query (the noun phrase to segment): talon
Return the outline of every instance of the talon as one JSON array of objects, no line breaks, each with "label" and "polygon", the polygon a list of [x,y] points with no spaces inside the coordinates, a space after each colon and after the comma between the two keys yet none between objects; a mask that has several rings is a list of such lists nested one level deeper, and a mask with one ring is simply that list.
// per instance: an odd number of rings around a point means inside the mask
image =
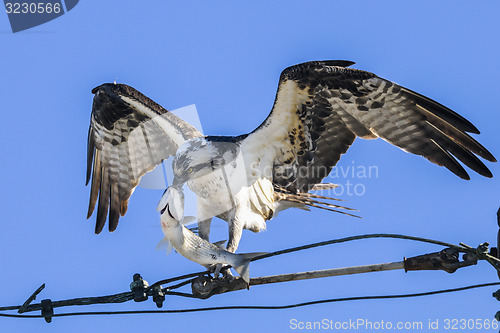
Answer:
[{"label": "talon", "polygon": [[217,270],[217,266],[219,265],[215,264],[214,264],[212,265],[205,266],[207,267],[207,270],[209,274],[213,274],[214,278],[217,278],[218,275],[220,270],[221,269]]},{"label": "talon", "polygon": [[232,282],[235,278],[231,272],[229,266],[223,266],[221,270],[222,274],[223,274],[223,278],[229,282]]},{"label": "talon", "polygon": [[209,274],[212,274],[214,279],[218,279],[221,274],[223,279],[229,281],[227,282],[232,282],[235,278],[231,272],[230,267],[230,266],[222,264],[214,264],[207,267]]},{"label": "talon", "polygon": [[218,277],[220,273],[222,268],[223,268],[222,264],[216,264],[214,269],[214,278],[218,278]]}]

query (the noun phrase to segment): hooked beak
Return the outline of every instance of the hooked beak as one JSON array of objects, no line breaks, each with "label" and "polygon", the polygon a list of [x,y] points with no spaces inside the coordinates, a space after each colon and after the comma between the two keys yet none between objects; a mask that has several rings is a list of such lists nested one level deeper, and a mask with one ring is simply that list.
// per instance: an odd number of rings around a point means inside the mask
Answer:
[{"label": "hooked beak", "polygon": [[162,217],[166,210],[169,215],[177,221],[181,221],[183,217],[184,213],[184,195],[181,189],[173,186],[169,186],[164,193],[157,207],[157,211],[160,211]]},{"label": "hooked beak", "polygon": [[186,182],[188,177],[181,175],[175,175],[171,186],[174,187],[181,189],[182,187]]}]

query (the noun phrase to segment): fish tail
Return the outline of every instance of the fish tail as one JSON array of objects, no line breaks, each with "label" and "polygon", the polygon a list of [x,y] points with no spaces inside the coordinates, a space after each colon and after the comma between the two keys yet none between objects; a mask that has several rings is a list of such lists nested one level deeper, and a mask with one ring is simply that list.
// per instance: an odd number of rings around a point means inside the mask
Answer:
[{"label": "fish tail", "polygon": [[254,258],[268,253],[266,252],[253,252],[255,253],[251,253],[237,254],[239,260],[238,261],[233,267],[236,271],[247,284],[249,284],[250,277],[249,276],[249,267],[250,261]]}]

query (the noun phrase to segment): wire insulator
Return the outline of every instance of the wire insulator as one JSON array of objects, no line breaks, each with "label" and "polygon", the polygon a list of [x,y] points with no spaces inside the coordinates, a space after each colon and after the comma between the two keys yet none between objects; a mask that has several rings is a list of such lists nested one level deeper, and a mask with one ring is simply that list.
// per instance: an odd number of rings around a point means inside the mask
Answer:
[{"label": "wire insulator", "polygon": [[163,303],[165,300],[165,295],[160,285],[155,285],[152,290],[153,294],[153,300],[156,304],[158,308],[162,308],[163,304]]},{"label": "wire insulator", "polygon": [[52,302],[50,299],[45,299],[41,301],[41,307],[42,305],[41,313],[47,323],[51,323],[52,319],[53,315],[54,317],[54,312]]},{"label": "wire insulator", "polygon": [[137,302],[142,302],[147,300],[148,298],[146,291],[146,290],[149,286],[148,282],[144,280],[143,279],[140,274],[136,273],[133,277],[133,281],[130,285],[130,288],[134,294],[134,301]]}]

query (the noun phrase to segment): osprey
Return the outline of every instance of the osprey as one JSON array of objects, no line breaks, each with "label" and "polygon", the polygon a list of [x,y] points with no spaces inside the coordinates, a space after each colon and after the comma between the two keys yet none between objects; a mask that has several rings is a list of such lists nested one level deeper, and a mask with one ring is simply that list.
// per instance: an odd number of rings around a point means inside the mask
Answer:
[{"label": "osprey", "polygon": [[348,61],[314,61],[287,67],[281,74],[273,107],[269,115],[260,126],[248,134],[237,136],[202,136],[196,129],[133,88],[123,84],[104,84],[93,89],[94,99],[88,138],[87,185],[92,177],[88,217],[92,215],[98,201],[95,233],[101,233],[109,213],[109,231],[115,231],[120,217],[126,213],[129,199],[142,176],[173,154],[174,187],[180,189],[185,183],[197,196],[197,214],[200,236],[208,241],[211,218],[218,217],[228,222],[229,232],[227,251],[235,252],[244,228],[257,232],[265,229],[267,221],[280,210],[291,207],[306,208],[310,206],[346,213],[345,208],[326,201],[331,198],[308,192],[333,187],[333,184],[320,184],[358,136],[367,139],[381,138],[407,152],[419,155],[438,165],[445,167],[461,178],[469,180],[469,176],[458,160],[482,176],[492,177],[491,173],[477,156],[492,162],[496,161],[492,154],[466,132],[479,134],[477,128],[460,115],[435,101],[369,72],[348,68],[355,63]]}]

